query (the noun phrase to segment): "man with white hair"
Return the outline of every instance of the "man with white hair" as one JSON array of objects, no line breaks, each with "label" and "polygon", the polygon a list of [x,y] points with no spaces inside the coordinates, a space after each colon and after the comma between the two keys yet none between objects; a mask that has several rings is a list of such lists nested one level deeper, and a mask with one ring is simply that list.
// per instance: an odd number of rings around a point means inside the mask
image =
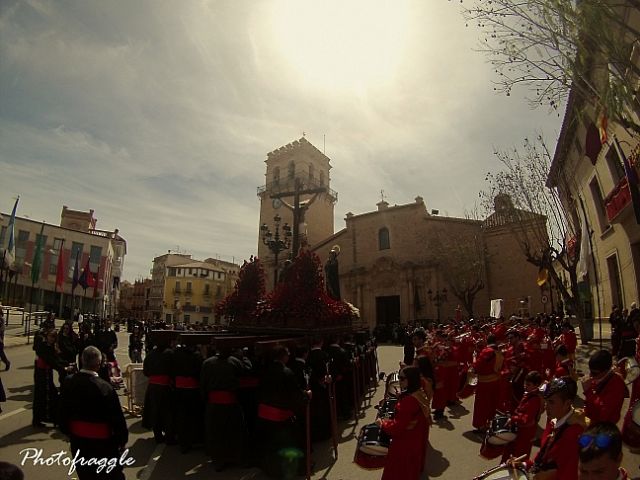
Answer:
[{"label": "man with white hair", "polygon": [[[61,390],[60,428],[70,439],[72,453],[87,460],[93,457],[97,460],[119,458],[128,440],[128,432],[126,423],[118,397],[111,384],[100,378],[97,373],[101,366],[102,354],[99,349],[93,346],[87,346],[82,353],[82,361],[83,369],[63,382]],[[113,470],[101,469],[99,472],[94,461],[92,465],[77,465],[78,476],[80,480],[93,479],[102,479],[125,480],[122,468],[119,464]]]}]

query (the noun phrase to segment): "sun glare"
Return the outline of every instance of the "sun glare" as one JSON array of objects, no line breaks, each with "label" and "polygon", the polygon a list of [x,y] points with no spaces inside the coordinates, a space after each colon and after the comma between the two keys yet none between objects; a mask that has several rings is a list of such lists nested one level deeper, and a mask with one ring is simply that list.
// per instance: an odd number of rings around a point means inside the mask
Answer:
[{"label": "sun glare", "polygon": [[309,85],[336,91],[351,91],[382,87],[391,82],[401,59],[409,21],[406,2],[398,1],[352,0],[278,0],[273,4],[271,27],[275,48],[286,64],[293,69],[300,79]]}]

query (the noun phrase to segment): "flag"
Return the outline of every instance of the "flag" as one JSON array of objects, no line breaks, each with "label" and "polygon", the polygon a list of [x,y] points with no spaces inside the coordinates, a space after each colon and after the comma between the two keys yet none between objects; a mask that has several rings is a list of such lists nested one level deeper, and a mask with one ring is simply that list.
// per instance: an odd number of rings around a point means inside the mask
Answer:
[{"label": "flag", "polygon": [[598,116],[598,126],[597,124],[598,129],[599,137],[601,145],[607,144],[608,138],[607,129],[608,121],[605,110]]},{"label": "flag", "polygon": [[97,294],[100,281],[100,266],[98,266],[98,272],[96,273],[94,285],[93,298],[97,298],[98,294]]},{"label": "flag", "polygon": [[12,267],[15,261],[15,239],[14,230],[15,218],[17,207],[19,200],[19,195],[15,202],[10,219],[8,226],[8,235],[9,233],[8,245],[5,251],[5,255],[4,259],[10,269]]},{"label": "flag", "polygon": [[580,255],[576,267],[576,271],[578,282],[582,281],[588,272],[588,260],[591,253],[589,237],[589,229],[587,224],[586,213],[583,205],[582,210],[582,223],[580,245]]},{"label": "flag", "polygon": [[537,278],[536,282],[539,287],[541,287],[547,282],[549,277],[549,270],[543,267],[540,267],[537,277]]},{"label": "flag", "polygon": [[63,250],[64,240],[63,238],[61,243],[59,252],[58,253],[58,260],[56,272],[56,288],[62,288],[64,284],[64,277],[65,279],[64,271],[65,273],[64,264],[64,252]]},{"label": "flag", "polygon": [[42,256],[44,245],[43,246],[44,240],[43,234],[44,228],[44,221],[41,227],[40,234],[37,238],[36,243],[35,250],[32,261],[31,272],[31,276],[32,284],[36,284],[39,280],[42,263]]},{"label": "flag", "polygon": [[79,253],[77,253],[75,260],[75,264],[73,272],[72,287],[72,295],[79,282],[79,270],[78,259]]},{"label": "flag", "polygon": [[640,224],[640,193],[638,187],[638,177],[636,172],[624,154],[619,144],[618,138],[614,136],[613,143],[618,155],[622,161],[624,168],[629,190],[631,195],[632,203],[637,224]]},{"label": "flag", "polygon": [[90,259],[87,259],[87,263],[80,276],[78,280],[78,284],[82,286],[84,290],[95,285],[95,279],[90,269]]}]

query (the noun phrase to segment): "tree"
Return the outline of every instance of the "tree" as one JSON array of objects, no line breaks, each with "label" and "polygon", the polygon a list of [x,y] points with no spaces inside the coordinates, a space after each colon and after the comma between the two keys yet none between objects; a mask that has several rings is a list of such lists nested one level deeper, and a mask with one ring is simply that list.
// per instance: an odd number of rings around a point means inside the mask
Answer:
[{"label": "tree", "polygon": [[251,256],[248,262],[245,260],[239,272],[237,281],[233,291],[220,302],[216,306],[216,312],[218,316],[226,316],[236,324],[254,324],[256,316],[256,309],[265,296],[265,273],[261,263],[258,257]]},{"label": "tree", "polygon": [[463,7],[462,13],[467,23],[474,23],[483,30],[479,51],[487,55],[498,76],[496,90],[509,95],[514,87],[521,85],[528,86],[533,95],[529,100],[533,106],[548,105],[557,110],[563,103],[572,88],[580,99],[596,106],[597,110],[629,130],[639,133],[638,115],[640,104],[637,97],[637,84],[640,73],[637,59],[640,34],[637,23],[637,12],[640,8],[640,0],[476,0],[472,7]]},{"label": "tree", "polygon": [[580,225],[577,206],[566,216],[560,196],[560,187],[568,185],[572,180],[568,178],[559,178],[559,188],[547,188],[547,178],[552,158],[542,137],[538,137],[535,143],[525,139],[522,149],[515,148],[511,151],[496,150],[495,154],[504,168],[501,172],[487,174],[486,180],[489,184],[489,189],[480,193],[484,208],[488,210],[494,205],[495,213],[489,216],[485,222],[487,228],[494,226],[507,227],[516,240],[528,262],[547,272],[552,281],[559,290],[565,304],[578,318],[583,341],[586,341],[584,326],[585,309],[580,297],[579,283],[582,279],[578,277],[577,266],[580,255]]},{"label": "tree", "polygon": [[444,232],[438,232],[434,244],[434,248],[438,253],[439,269],[452,294],[458,299],[465,310],[469,318],[474,318],[474,301],[476,296],[485,286],[486,271],[485,267],[486,257],[486,250],[481,230],[479,228],[475,231],[469,230],[458,232],[455,241],[451,241],[451,235]]}]

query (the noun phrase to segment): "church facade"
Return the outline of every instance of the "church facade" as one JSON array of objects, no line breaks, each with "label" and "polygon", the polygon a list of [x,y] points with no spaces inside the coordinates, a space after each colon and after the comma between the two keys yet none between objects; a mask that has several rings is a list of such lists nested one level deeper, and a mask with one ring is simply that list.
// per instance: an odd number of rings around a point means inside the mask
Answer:
[{"label": "church facade", "polygon": [[[527,263],[509,227],[509,217],[497,212],[483,221],[441,216],[429,212],[422,197],[418,196],[412,203],[391,206],[384,200],[378,203],[375,210],[359,214],[347,213],[343,230],[333,233],[333,209],[338,195],[325,192],[306,207],[305,224],[300,226],[301,231],[306,230],[305,243],[326,263],[332,248],[339,246],[339,273],[342,298],[359,308],[364,322],[372,328],[380,325],[422,320],[444,321],[461,314],[466,317],[489,315],[490,299],[502,298],[504,315],[550,311],[550,304],[543,304],[545,294],[536,283],[538,268]],[[292,184],[298,170],[304,172],[303,179],[311,178],[310,171],[325,172],[325,186],[329,187],[329,159],[319,152],[309,155],[316,148],[303,138],[268,155],[266,179],[276,180],[275,167],[287,165],[287,171],[295,174],[287,179]],[[279,191],[267,188],[259,189],[261,197],[261,226],[274,214],[274,198],[269,198]],[[275,257],[259,238],[259,257],[264,261],[270,289],[275,267]],[[282,218],[292,222],[291,210],[275,203]],[[498,210],[510,207],[508,199],[502,198],[502,203],[497,203]],[[286,252],[279,256],[279,265],[286,257]],[[544,223],[544,216],[535,220]],[[308,165],[317,160],[314,168]],[[303,198],[308,201],[312,196],[308,195]],[[292,161],[296,167],[288,167]]]}]

